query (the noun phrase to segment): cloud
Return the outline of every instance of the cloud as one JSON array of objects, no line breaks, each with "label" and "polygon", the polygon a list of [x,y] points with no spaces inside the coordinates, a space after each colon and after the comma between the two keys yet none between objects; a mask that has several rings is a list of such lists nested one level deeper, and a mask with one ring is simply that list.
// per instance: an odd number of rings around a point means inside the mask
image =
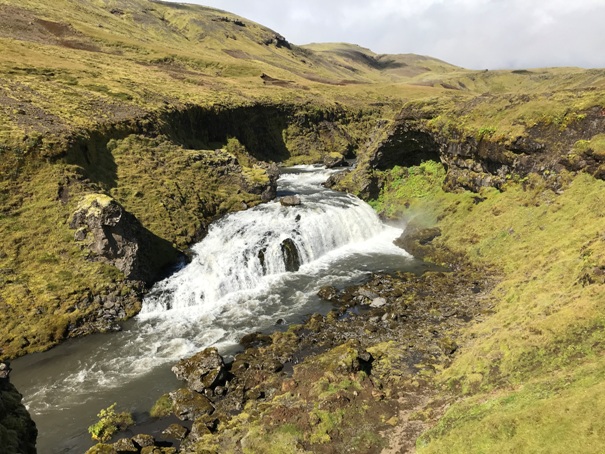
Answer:
[{"label": "cloud", "polygon": [[524,68],[551,66],[605,67],[605,35],[602,31],[602,25],[605,21],[605,2],[601,0],[351,0],[308,0],[304,2],[290,2],[267,0],[261,3],[242,0],[197,0],[192,2],[229,11],[272,28],[297,44],[313,42],[350,42],[367,47],[379,53],[415,53],[432,56],[471,69]]}]

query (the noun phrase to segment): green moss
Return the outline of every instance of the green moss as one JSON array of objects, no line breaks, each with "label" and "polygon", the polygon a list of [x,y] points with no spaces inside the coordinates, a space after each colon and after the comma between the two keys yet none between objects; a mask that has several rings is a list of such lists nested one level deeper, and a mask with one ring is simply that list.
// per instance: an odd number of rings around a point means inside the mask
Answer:
[{"label": "green moss", "polygon": [[172,400],[168,394],[164,394],[155,402],[150,411],[150,416],[155,418],[159,418],[169,416],[172,412]]}]

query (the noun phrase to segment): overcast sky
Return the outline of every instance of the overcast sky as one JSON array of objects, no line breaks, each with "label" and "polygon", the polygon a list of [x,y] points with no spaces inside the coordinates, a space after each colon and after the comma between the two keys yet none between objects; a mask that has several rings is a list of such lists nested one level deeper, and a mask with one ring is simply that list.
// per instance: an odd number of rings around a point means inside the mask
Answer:
[{"label": "overcast sky", "polygon": [[196,3],[229,11],[269,27],[283,35],[293,44],[304,44],[312,42],[349,42],[369,48],[378,53],[413,53],[431,56],[471,69],[525,68],[555,66],[605,67],[605,0],[295,0],[189,0],[185,3]]}]

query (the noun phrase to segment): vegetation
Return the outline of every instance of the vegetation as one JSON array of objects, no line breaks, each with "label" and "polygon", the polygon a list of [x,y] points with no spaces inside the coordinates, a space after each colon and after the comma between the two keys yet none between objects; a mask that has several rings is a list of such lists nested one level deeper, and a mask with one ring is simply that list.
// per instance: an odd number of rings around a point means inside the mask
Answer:
[{"label": "vegetation", "polygon": [[[442,234],[432,242],[500,276],[482,316],[463,334],[452,364],[439,370],[420,369],[419,376],[440,386],[439,398],[451,404],[441,421],[417,441],[419,452],[604,452],[602,397],[604,328],[605,243],[604,218],[605,134],[590,124],[602,117],[605,104],[605,71],[569,68],[514,71],[469,71],[431,58],[413,55],[380,56],[358,46],[336,43],[296,47],[271,30],[231,14],[199,6],[132,0],[125,2],[0,0],[0,233],[0,358],[46,349],[65,338],[100,329],[94,324],[107,295],[124,300],[124,319],[138,312],[142,284],[127,281],[120,271],[94,256],[69,226],[73,214],[90,195],[115,200],[151,234],[181,253],[205,234],[208,224],[216,217],[260,203],[274,180],[268,161],[290,164],[321,162],[325,157],[358,156],[357,169],[341,179],[339,186],[364,195],[381,215],[420,227],[439,227]],[[311,396],[328,405],[330,399],[368,394],[371,387],[362,371],[345,377],[326,369],[328,364],[347,360],[347,352],[335,348],[318,356],[296,372],[313,380],[312,395],[276,397],[304,414],[302,422],[269,430],[261,423],[270,410],[249,408],[232,420],[227,432],[249,423],[242,450],[271,452],[271,442],[280,439],[280,453],[341,442],[339,433],[352,433],[368,408],[396,426],[397,417],[382,406],[325,408],[302,401]],[[410,144],[430,140],[433,156],[377,169],[375,159],[401,132],[402,122],[417,133]],[[400,346],[382,342],[370,348],[378,359],[375,368],[403,380],[397,361]],[[115,404],[102,411],[90,434],[105,441],[127,416],[115,413]],[[380,443],[371,428],[363,426],[349,439],[358,451]],[[525,142],[543,157],[523,168]],[[428,421],[439,413],[428,406],[413,417]],[[158,417],[167,413],[170,402],[164,397],[155,408]],[[214,449],[216,442],[204,436],[199,443]],[[468,182],[479,174],[479,184]]]},{"label": "vegetation", "polygon": [[107,408],[100,411],[97,416],[100,420],[88,428],[88,431],[91,435],[93,440],[104,442],[110,440],[113,435],[120,430],[124,430],[129,426],[133,425],[134,421],[131,414],[127,412],[116,413],[115,408],[117,404],[114,403]]},{"label": "vegetation", "polygon": [[[461,399],[451,407],[437,426],[422,437],[417,446],[420,452],[599,452],[603,450],[598,423],[605,416],[598,405],[605,365],[602,360],[603,328],[602,292],[605,281],[601,272],[605,257],[602,222],[604,182],[587,175],[563,175],[567,182],[564,189],[556,192],[549,188],[542,177],[532,175],[521,183],[511,181],[503,192],[488,188],[480,193],[446,193],[434,185],[435,177],[443,179],[444,172],[425,173],[410,167],[404,174],[399,168],[391,171],[375,207],[388,216],[397,216],[425,226],[438,225],[444,234],[434,241],[466,254],[476,263],[492,268],[502,277],[493,295],[496,302],[488,315],[466,333],[464,346],[451,366],[437,376],[445,392]],[[409,174],[423,175],[421,183],[405,177]],[[437,164],[424,163],[421,168],[434,168]],[[430,194],[417,188],[432,188]]]}]

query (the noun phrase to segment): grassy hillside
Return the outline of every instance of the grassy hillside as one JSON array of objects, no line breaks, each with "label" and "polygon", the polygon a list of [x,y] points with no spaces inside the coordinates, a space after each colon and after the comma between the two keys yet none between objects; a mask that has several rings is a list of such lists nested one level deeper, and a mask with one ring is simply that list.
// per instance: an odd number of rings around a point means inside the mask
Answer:
[{"label": "grassy hillside", "polygon": [[[46,349],[67,337],[109,327],[95,326],[107,302],[121,301],[125,317],[136,313],[143,290],[141,282],[128,282],[122,272],[94,255],[69,226],[74,212],[93,196],[111,197],[136,218],[151,237],[173,251],[185,251],[217,216],[263,202],[276,175],[267,162],[320,162],[327,153],[359,157],[357,170],[341,180],[341,186],[364,194],[384,217],[408,219],[422,227],[439,226],[443,235],[433,241],[498,276],[499,283],[489,296],[490,303],[470,328],[463,330],[452,364],[422,374],[441,390],[433,397],[450,405],[443,418],[417,441],[419,452],[603,452],[602,398],[605,248],[603,220],[605,69],[551,68],[504,71],[469,71],[429,57],[408,54],[381,55],[352,44],[335,43],[294,46],[277,32],[230,13],[200,6],[140,0],[21,0],[0,0],[0,307],[0,358]],[[440,415],[427,411],[415,415],[430,425]],[[407,158],[404,149],[445,162]],[[320,433],[323,441],[339,428],[334,421]],[[388,166],[377,166],[380,151],[394,158]],[[385,352],[384,376],[392,375]],[[168,263],[175,258],[169,254],[157,259]]]}]

